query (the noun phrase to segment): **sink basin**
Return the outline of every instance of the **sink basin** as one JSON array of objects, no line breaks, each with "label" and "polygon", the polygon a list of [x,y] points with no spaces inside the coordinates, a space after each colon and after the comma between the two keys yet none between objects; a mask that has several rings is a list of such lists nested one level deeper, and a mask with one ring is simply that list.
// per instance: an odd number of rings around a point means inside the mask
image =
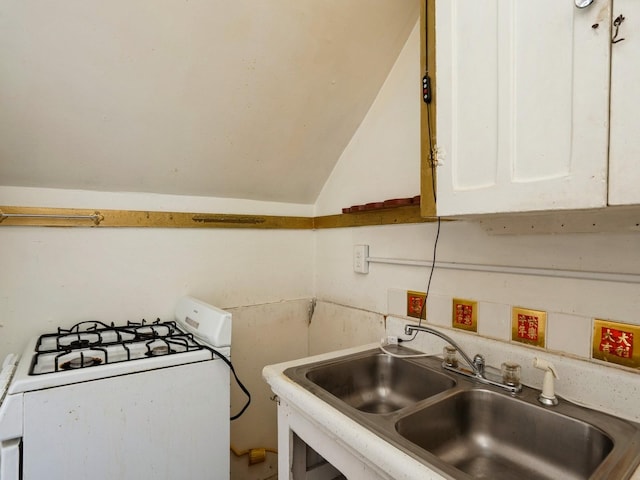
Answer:
[{"label": "sink basin", "polygon": [[305,375],[308,380],[357,410],[370,413],[389,413],[411,405],[449,389],[455,386],[456,382],[448,376],[402,359],[383,354],[376,354],[310,369]]},{"label": "sink basin", "polygon": [[449,464],[475,478],[506,479],[588,479],[613,449],[613,441],[608,435],[588,423],[556,413],[552,410],[520,401],[506,395],[486,390],[467,390],[458,393],[403,418],[396,423],[396,429],[400,435]]},{"label": "sink basin", "polygon": [[[482,384],[470,378],[443,370],[441,358],[402,359],[381,353],[378,348],[339,357],[291,367],[283,372],[288,378],[339,412],[388,442],[390,448],[396,448],[448,479],[468,480],[482,478],[497,480],[629,480],[640,463],[640,424],[577,405],[561,398],[558,406],[544,407],[537,400],[539,391],[526,386],[514,396],[495,387]],[[393,352],[411,354],[417,352],[398,345]]]},{"label": "sink basin", "polygon": [[[285,370],[284,374],[300,385],[340,410],[346,408],[369,414],[388,414],[413,405],[455,387],[457,383],[453,378],[432,368],[426,368],[420,361],[398,358],[383,353],[376,349],[346,356],[336,359],[295,367]],[[412,351],[405,349],[405,353]]]}]

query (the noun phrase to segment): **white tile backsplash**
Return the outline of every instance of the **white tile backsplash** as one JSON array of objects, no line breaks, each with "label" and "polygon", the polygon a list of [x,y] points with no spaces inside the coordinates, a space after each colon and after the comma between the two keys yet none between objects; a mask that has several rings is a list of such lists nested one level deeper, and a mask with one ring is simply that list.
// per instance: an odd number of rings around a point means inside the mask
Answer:
[{"label": "white tile backsplash", "polygon": [[453,297],[443,295],[429,294],[427,301],[427,315],[426,313],[427,320],[430,324],[451,327],[452,321],[452,305]]},{"label": "white tile backsplash", "polygon": [[547,320],[547,349],[553,351],[562,352],[578,356],[584,358],[590,358],[592,327],[592,318],[566,314],[561,313],[549,312]]},{"label": "white tile backsplash", "polygon": [[510,305],[488,302],[478,302],[478,334],[487,337],[507,341],[510,339],[510,332],[511,328],[510,313],[511,309]]},{"label": "white tile backsplash", "polygon": [[[545,348],[529,347],[542,354],[552,353],[566,355],[587,360],[594,363],[591,359],[593,317],[551,311],[547,311],[546,342]],[[466,332],[467,335],[475,335],[488,339],[499,340],[515,347],[520,344],[511,341],[512,305],[469,298],[478,302],[478,333]],[[448,295],[430,293],[427,299],[427,307],[426,320],[428,324],[452,329],[452,305],[453,297]],[[405,323],[415,320],[406,316],[407,300],[406,302],[407,289],[387,289],[388,315],[404,319]],[[530,305],[518,305],[524,308],[535,308]]]},{"label": "white tile backsplash", "polygon": [[402,316],[406,316],[407,308],[407,290],[397,289],[389,289],[387,292],[387,312],[389,315]]}]

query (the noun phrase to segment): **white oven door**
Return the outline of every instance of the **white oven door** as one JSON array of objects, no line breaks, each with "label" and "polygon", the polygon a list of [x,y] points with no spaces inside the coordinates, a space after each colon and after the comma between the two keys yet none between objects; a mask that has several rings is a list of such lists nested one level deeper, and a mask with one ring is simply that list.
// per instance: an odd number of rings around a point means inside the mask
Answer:
[{"label": "white oven door", "polygon": [[200,362],[101,379],[24,393],[23,480],[62,479],[129,480],[148,479],[161,480],[194,479],[229,480],[229,427],[230,405],[228,368],[220,359]]},{"label": "white oven door", "polygon": [[19,480],[20,476],[20,439],[12,439],[10,440],[0,442],[0,480]]},{"label": "white oven door", "polygon": [[20,438],[21,410],[14,408],[19,405],[20,397],[16,398],[7,396],[7,392],[17,365],[18,356],[11,354],[5,358],[0,371],[0,480],[18,480],[20,472]]}]

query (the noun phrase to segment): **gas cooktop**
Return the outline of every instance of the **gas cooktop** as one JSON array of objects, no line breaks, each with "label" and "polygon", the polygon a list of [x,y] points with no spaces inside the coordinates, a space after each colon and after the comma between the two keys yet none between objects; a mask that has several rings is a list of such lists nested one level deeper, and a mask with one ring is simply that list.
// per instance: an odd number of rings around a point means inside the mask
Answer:
[{"label": "gas cooktop", "polygon": [[57,332],[40,336],[36,343],[35,352],[29,374],[37,375],[75,369],[85,368],[181,353],[207,348],[196,341],[193,334],[182,331],[174,321],[163,322],[159,319],[153,322],[128,322],[123,326],[109,325],[96,321],[81,322],[68,329],[58,328]]}]

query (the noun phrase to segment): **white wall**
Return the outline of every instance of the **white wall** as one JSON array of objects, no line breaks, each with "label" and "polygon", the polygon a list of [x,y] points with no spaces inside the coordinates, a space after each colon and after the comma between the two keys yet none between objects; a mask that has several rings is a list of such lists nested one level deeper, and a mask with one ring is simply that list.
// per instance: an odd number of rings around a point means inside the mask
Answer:
[{"label": "white wall", "polygon": [[[129,320],[171,318],[176,299],[187,293],[224,308],[261,304],[312,297],[312,231],[270,231],[235,229],[198,229],[126,228],[118,229],[5,227],[0,230],[0,358],[11,351],[20,351],[30,336],[47,332],[58,326],[69,326],[78,321],[89,319],[119,322]],[[95,198],[90,194],[92,203],[99,208],[122,208],[123,199]],[[46,191],[39,196],[30,191],[40,205],[51,205],[50,197]],[[1,198],[3,204],[21,204],[5,191]],[[128,209],[141,208],[137,195],[130,195]],[[89,203],[82,192],[74,192],[77,204]],[[171,197],[162,197],[166,209],[182,204],[171,205]],[[196,207],[199,199],[191,198],[189,207]]]},{"label": "white wall", "polygon": [[294,0],[259,2],[252,0],[139,1],[64,0],[53,3],[27,1],[3,3],[0,33],[2,107],[0,113],[0,184],[115,191],[161,192],[312,203],[380,87],[419,14],[419,0],[377,0],[373,9],[369,0],[332,1]]},{"label": "white wall", "polygon": [[[590,357],[592,317],[640,324],[640,284],[567,279],[435,269],[428,308],[429,322],[451,327],[451,300],[454,296],[480,301],[481,335],[509,340],[511,305],[549,311],[548,349],[586,359]],[[416,193],[419,170],[419,123],[420,73],[418,69],[419,31],[414,30],[377,99],[336,166],[316,203],[317,214],[337,213],[342,207],[396,197],[409,197]],[[405,258],[431,261],[437,227],[435,223],[426,224],[323,230],[316,232],[316,295],[319,300],[385,314],[401,314],[402,289],[426,291],[429,269],[422,267],[371,264],[368,275],[354,273],[352,266],[353,244],[368,244],[373,257]],[[476,222],[442,222],[436,259],[445,262],[461,262],[589,271],[640,273],[640,237],[635,233],[490,236]],[[366,177],[356,173],[367,169]]]},{"label": "white wall", "polygon": [[[232,355],[235,368],[245,386],[249,389],[252,398],[250,406],[243,415],[231,423],[231,444],[236,450],[241,452],[257,448],[277,448],[277,408],[268,384],[261,379],[263,366],[308,356],[308,327],[312,301],[308,299],[229,309],[233,316],[233,336]],[[269,451],[264,462],[249,466],[248,461],[248,454],[238,457],[231,455],[231,480],[274,479],[277,473],[277,456]],[[232,380],[231,397],[232,412],[237,414],[246,401],[246,397]]]},{"label": "white wall", "polygon": [[340,213],[343,207],[388,199],[410,197],[420,193],[419,157],[420,153],[420,126],[419,119],[421,91],[421,75],[419,69],[419,26],[417,23],[377,97],[359,128],[347,146],[316,201],[316,215]]},{"label": "white wall", "polygon": [[[313,231],[275,231],[236,229],[103,228],[0,227],[0,359],[10,352],[21,352],[29,337],[54,331],[59,326],[68,327],[77,322],[91,319],[119,323],[157,318],[172,319],[176,299],[188,294],[233,312],[232,358],[238,374],[253,395],[253,404],[244,416],[232,425],[232,442],[240,450],[259,447],[276,448],[275,404],[269,400],[270,393],[260,376],[264,365],[307,355],[307,330],[310,300],[313,295]],[[311,207],[303,205],[289,205],[250,201],[161,195],[120,194],[12,188],[2,188],[0,192],[0,204],[72,207],[235,213],[310,215]],[[233,478],[242,479],[272,477],[277,459],[270,453],[265,463],[247,469],[247,457],[233,458]],[[238,412],[245,400],[237,388],[232,388],[232,411]]]},{"label": "white wall", "polygon": [[236,213],[263,215],[279,215],[310,216],[313,211],[313,205],[249,200],[245,199],[195,196],[161,194],[134,192],[111,192],[42,188],[33,188],[9,186],[0,186],[0,204],[40,207],[139,210],[187,212],[208,213]]},{"label": "white wall", "polygon": [[21,349],[29,336],[88,319],[120,322],[128,320],[170,318],[177,298],[187,293],[222,307],[259,304],[312,296],[309,272],[311,268],[310,232],[273,232],[230,230],[137,229],[52,229],[15,227],[0,230],[0,263],[3,273],[0,279],[0,355]]}]

